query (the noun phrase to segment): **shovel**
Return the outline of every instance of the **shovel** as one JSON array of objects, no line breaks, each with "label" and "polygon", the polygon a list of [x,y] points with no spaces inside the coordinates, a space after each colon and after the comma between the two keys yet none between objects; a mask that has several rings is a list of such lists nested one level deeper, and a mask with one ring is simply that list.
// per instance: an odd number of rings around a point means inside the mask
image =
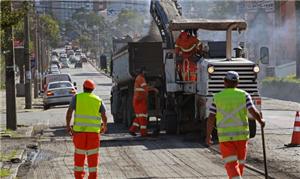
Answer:
[{"label": "shovel", "polygon": [[263,152],[264,162],[265,176],[266,179],[268,179],[267,163],[266,156],[265,141],[264,132],[264,128],[261,127],[261,131],[262,141]]}]

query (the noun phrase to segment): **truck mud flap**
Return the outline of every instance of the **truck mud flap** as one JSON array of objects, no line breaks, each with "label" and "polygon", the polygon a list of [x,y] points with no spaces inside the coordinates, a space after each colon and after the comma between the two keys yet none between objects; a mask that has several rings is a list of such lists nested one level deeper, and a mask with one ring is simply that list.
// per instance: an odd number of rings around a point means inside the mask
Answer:
[{"label": "truck mud flap", "polygon": [[164,123],[165,129],[167,134],[176,134],[177,132],[177,115],[175,111],[165,110],[163,113]]}]

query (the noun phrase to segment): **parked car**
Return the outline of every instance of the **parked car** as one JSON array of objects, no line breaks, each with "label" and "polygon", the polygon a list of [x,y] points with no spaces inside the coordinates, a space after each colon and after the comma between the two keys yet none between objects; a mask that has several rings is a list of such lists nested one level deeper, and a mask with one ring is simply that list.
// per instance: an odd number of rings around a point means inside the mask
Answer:
[{"label": "parked car", "polygon": [[54,82],[49,82],[45,92],[43,96],[43,102],[44,110],[46,110],[50,108],[50,106],[60,105],[64,105],[69,104],[74,94],[75,96],[76,92],[76,87],[69,81],[58,81]]}]

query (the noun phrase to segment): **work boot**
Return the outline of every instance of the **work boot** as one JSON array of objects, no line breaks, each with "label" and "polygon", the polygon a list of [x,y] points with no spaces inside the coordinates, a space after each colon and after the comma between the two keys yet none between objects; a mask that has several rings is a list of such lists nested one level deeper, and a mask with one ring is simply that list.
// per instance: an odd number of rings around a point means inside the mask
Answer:
[{"label": "work boot", "polygon": [[134,132],[129,131],[131,132],[128,133],[132,136],[136,136],[138,135]]}]

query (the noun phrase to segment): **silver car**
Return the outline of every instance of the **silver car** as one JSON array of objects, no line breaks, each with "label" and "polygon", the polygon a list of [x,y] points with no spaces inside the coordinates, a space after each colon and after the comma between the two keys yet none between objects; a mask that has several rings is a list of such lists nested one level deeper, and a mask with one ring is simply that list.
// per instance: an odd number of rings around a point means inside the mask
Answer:
[{"label": "silver car", "polygon": [[69,104],[72,98],[76,93],[77,92],[76,88],[71,82],[67,81],[58,81],[54,82],[50,82],[47,87],[47,88],[44,93],[43,100],[44,106],[44,110],[46,110],[50,108],[50,106],[60,105],[64,105]]}]

